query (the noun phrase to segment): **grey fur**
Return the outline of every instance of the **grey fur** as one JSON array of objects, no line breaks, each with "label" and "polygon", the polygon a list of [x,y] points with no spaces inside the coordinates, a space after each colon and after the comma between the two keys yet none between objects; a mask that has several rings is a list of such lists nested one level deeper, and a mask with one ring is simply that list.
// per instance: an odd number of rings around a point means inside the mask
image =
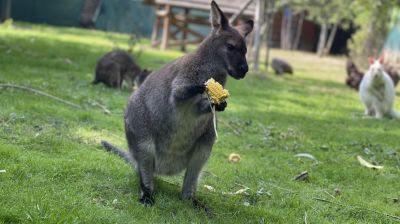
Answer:
[{"label": "grey fur", "polygon": [[281,75],[285,73],[293,74],[293,70],[291,65],[285,61],[281,59],[277,58],[273,58],[272,63],[271,65],[273,69],[277,75]]},{"label": "grey fur", "polygon": [[137,166],[135,160],[134,160],[129,152],[122,150],[114,146],[108,142],[106,141],[101,141],[101,143],[106,150],[119,156],[123,159],[129,164],[136,170]]},{"label": "grey fur", "polygon": [[101,59],[100,57],[96,67],[95,78],[92,84],[103,83],[109,87],[117,88],[121,89],[123,80],[125,80],[130,88],[133,87],[135,79],[138,79],[138,85],[140,85],[144,80],[151,72],[145,69],[141,70],[139,66],[135,62],[133,58],[126,52],[121,50],[114,50],[104,55]]},{"label": "grey fur", "polygon": [[[181,193],[182,199],[191,199],[196,206],[202,205],[195,199],[198,178],[202,169],[210,155],[215,139],[215,134],[213,126],[213,117],[205,91],[204,82],[212,77],[224,86],[228,74],[237,79],[243,79],[248,69],[245,55],[247,51],[244,38],[252,29],[253,22],[249,21],[237,28],[230,27],[227,20],[215,2],[211,2],[211,18],[213,29],[209,35],[195,51],[165,65],[159,70],[152,73],[145,81],[139,89],[132,94],[125,112],[125,130],[131,156],[137,165],[140,181],[141,194],[140,201],[146,204],[154,204],[154,175],[174,175],[186,170]],[[223,111],[228,104],[224,103],[216,106],[216,110]],[[118,151],[116,154],[121,155]]]}]

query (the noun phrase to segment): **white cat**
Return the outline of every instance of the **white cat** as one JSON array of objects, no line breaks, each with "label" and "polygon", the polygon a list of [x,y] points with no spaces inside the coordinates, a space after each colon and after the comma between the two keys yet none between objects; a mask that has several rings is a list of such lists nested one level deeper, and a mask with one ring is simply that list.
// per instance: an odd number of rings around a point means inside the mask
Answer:
[{"label": "white cat", "polygon": [[368,71],[365,74],[361,82],[360,87],[359,93],[361,100],[365,107],[365,116],[374,116],[379,119],[385,117],[397,119],[400,119],[400,114],[394,111],[393,112],[393,107],[395,96],[395,87],[393,82],[389,75],[385,72],[382,65],[383,63],[383,59],[382,57],[378,60],[374,60],[373,58],[369,58],[369,62],[370,66]]}]

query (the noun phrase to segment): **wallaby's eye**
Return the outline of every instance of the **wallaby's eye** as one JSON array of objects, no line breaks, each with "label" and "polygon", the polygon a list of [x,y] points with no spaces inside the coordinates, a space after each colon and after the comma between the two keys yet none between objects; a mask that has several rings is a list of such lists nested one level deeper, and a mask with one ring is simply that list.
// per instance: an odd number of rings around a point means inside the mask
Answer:
[{"label": "wallaby's eye", "polygon": [[227,45],[227,49],[230,51],[234,50],[235,48],[233,45],[228,43]]}]

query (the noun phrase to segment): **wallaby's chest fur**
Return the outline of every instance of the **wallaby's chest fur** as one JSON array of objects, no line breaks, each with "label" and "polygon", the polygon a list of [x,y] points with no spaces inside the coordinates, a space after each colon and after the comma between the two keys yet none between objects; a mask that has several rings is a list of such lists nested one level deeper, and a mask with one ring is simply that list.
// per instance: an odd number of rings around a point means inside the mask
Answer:
[{"label": "wallaby's chest fur", "polygon": [[[158,71],[154,72],[132,96],[129,102],[125,117],[127,125],[126,131],[136,135],[135,131],[140,129],[141,135],[151,136],[155,141],[155,148],[154,152],[155,160],[155,173],[171,175],[178,173],[185,169],[195,147],[196,143],[205,132],[209,130],[212,123],[212,113],[202,113],[199,109],[199,103],[204,102],[208,97],[204,94],[200,94],[182,102],[175,99],[172,92],[174,85],[185,85],[185,82],[191,83],[198,82],[202,83],[214,74],[219,74],[215,71],[200,71],[196,63],[202,63],[203,61],[188,60],[196,56],[189,55],[168,64]],[[226,76],[218,78],[225,80]],[[199,72],[203,74],[194,74]]]}]

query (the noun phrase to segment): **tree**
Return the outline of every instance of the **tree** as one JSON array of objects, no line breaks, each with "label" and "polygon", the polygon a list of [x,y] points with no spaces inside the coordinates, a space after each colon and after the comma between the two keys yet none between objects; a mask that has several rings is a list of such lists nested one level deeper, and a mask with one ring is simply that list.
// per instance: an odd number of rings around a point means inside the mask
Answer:
[{"label": "tree", "polygon": [[319,56],[323,56],[329,53],[339,25],[341,25],[345,22],[350,20],[353,16],[352,9],[348,6],[354,1],[348,0],[304,0],[297,2],[297,6],[307,11],[309,17],[315,21],[320,24],[321,28],[317,48],[317,53]]},{"label": "tree", "polygon": [[355,16],[354,22],[359,28],[352,38],[348,43],[348,47],[350,48],[350,55],[357,64],[365,67],[367,63],[366,57],[371,56],[378,57],[383,46],[387,35],[390,24],[390,19],[391,11],[398,6],[397,0],[360,0],[352,3],[349,7],[353,9]]}]

